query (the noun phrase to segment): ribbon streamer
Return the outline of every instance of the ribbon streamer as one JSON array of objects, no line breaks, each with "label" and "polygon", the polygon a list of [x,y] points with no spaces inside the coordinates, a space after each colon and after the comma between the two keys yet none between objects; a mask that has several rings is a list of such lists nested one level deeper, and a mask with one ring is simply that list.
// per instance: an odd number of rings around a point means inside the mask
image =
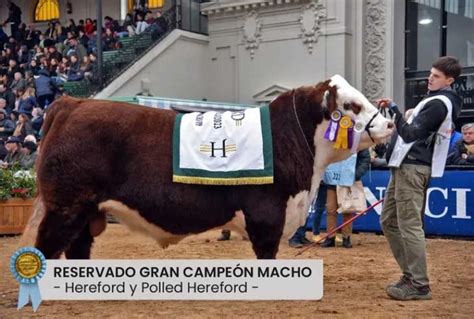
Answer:
[{"label": "ribbon streamer", "polygon": [[360,143],[361,136],[364,130],[364,126],[363,123],[359,122],[357,122],[354,124],[353,131],[353,138],[351,148],[351,152],[353,153],[357,153],[357,150]]},{"label": "ribbon streamer", "polygon": [[324,138],[330,141],[334,141],[336,139],[336,135],[338,130],[338,123],[342,117],[342,113],[341,112],[336,110],[331,115],[331,119],[329,123],[329,125],[325,133],[325,134]]},{"label": "ribbon streamer", "polygon": [[348,149],[349,147],[349,142],[348,138],[349,134],[348,130],[352,125],[352,120],[347,116],[343,116],[339,122],[339,128],[337,133],[336,140],[333,146],[334,148],[339,149]]}]

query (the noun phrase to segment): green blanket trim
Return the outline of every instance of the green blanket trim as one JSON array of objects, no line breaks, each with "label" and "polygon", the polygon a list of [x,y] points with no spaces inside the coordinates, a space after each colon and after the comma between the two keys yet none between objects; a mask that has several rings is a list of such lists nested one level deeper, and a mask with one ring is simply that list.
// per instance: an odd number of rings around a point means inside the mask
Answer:
[{"label": "green blanket trim", "polygon": [[209,171],[198,169],[182,169],[179,167],[180,149],[180,129],[182,114],[178,114],[175,120],[173,136],[173,182],[192,184],[221,185],[238,185],[261,184],[273,184],[273,156],[271,126],[269,110],[268,105],[260,108],[261,123],[263,146],[264,166],[264,170],[245,170],[222,172]]}]

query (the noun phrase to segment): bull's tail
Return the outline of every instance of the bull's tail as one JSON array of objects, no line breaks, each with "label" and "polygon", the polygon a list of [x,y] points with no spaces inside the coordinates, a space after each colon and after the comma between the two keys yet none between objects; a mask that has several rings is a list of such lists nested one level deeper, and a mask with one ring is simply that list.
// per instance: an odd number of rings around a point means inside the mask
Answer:
[{"label": "bull's tail", "polygon": [[[54,122],[64,123],[64,119],[67,118],[71,111],[79,105],[81,100],[67,96],[63,96],[53,102],[47,111],[45,121],[42,127],[42,138],[44,139],[48,133]],[[56,120],[61,117],[60,121]]]},{"label": "bull's tail", "polygon": [[45,214],[45,210],[43,202],[40,196],[37,196],[34,202],[33,207],[33,212],[29,219],[24,231],[22,237],[20,241],[20,247],[30,246],[34,246],[35,244],[39,226]]}]

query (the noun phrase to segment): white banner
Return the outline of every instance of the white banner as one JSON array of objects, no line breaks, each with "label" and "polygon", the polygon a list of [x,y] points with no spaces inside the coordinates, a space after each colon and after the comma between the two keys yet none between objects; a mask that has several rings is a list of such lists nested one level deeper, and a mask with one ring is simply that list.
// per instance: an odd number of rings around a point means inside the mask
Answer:
[{"label": "white banner", "polygon": [[47,267],[45,275],[39,282],[41,296],[43,300],[320,300],[323,295],[323,260],[317,260],[47,260]]},{"label": "white banner", "polygon": [[195,113],[186,114],[182,117],[180,129],[180,149],[179,167],[183,169],[200,169],[208,171],[220,171],[224,172],[253,169],[258,170],[264,169],[263,142],[259,108],[235,112],[217,112]]}]

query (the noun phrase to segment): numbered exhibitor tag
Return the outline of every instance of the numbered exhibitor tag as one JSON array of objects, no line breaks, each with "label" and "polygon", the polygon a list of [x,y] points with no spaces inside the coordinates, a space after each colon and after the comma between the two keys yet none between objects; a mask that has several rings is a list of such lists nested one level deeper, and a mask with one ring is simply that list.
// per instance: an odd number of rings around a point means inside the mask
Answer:
[{"label": "numbered exhibitor tag", "polygon": [[331,185],[348,186],[353,186],[355,179],[355,169],[357,158],[357,154],[353,154],[352,156],[345,160],[328,165],[325,172],[323,176],[323,180],[325,184]]}]

